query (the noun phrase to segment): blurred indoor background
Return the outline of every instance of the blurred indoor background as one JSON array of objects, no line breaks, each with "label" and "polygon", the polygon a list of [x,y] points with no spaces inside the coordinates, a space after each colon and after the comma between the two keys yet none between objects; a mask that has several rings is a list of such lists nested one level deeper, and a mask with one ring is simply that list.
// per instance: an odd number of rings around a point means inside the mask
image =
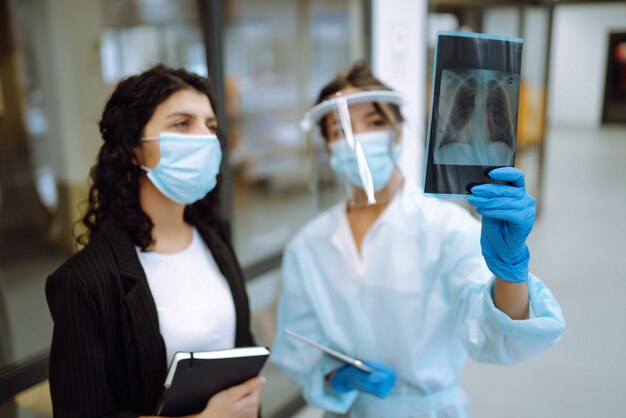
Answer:
[{"label": "blurred indoor background", "polygon": [[[75,249],[71,232],[85,205],[88,172],[101,140],[96,125],[107,97],[120,79],[159,63],[182,67],[210,77],[218,94],[218,120],[229,136],[225,162],[224,214],[232,222],[235,246],[245,272],[253,313],[253,331],[259,343],[270,346],[275,336],[275,308],[280,289],[280,262],[283,245],[318,210],[309,191],[313,154],[300,129],[301,116],[312,105],[321,86],[359,57],[367,59],[381,79],[405,95],[409,132],[400,162],[408,181],[420,184],[427,127],[435,33],[440,30],[462,30],[525,38],[517,138],[517,163],[527,174],[530,191],[538,198],[540,214],[531,238],[531,269],[546,281],[561,302],[569,326],[557,348],[520,366],[495,367],[470,363],[462,381],[476,418],[626,417],[626,325],[626,185],[626,1],[519,0],[0,0],[0,418],[52,417],[46,377],[52,324],[43,293],[46,277]],[[268,363],[263,373],[270,379],[263,393],[263,413],[267,418],[321,416],[320,412],[306,407],[297,388]]]}]

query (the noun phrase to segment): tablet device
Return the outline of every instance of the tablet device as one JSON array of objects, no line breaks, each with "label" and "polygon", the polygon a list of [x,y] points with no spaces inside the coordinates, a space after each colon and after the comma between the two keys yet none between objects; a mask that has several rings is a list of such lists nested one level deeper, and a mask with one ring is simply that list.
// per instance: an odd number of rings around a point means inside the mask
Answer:
[{"label": "tablet device", "polygon": [[169,369],[164,385],[163,395],[156,409],[156,416],[183,416],[199,413],[205,408],[208,401],[215,394],[230,387],[243,383],[259,374],[270,354],[270,350],[266,347],[244,347],[231,349],[201,352],[177,352],[174,357]]},{"label": "tablet device", "polygon": [[323,345],[313,341],[288,329],[284,329],[285,333],[290,336],[295,338],[320,350],[336,358],[365,372],[370,373],[374,371],[374,370],[361,361],[353,358]]},{"label": "tablet device", "polygon": [[431,107],[425,159],[424,194],[442,197],[468,197],[467,185],[494,182],[484,172],[497,167],[513,166],[515,157],[521,63],[523,40],[518,38],[463,32],[437,32],[433,70]]}]

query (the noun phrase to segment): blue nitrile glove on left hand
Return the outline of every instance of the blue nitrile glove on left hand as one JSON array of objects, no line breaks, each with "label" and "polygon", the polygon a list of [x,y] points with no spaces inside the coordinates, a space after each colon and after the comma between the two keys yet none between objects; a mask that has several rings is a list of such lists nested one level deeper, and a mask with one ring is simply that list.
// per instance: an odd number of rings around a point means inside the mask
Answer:
[{"label": "blue nitrile glove on left hand", "polygon": [[386,398],[389,394],[396,381],[396,375],[395,370],[383,364],[373,361],[366,361],[363,363],[375,370],[371,374],[360,370],[350,365],[344,365],[335,371],[330,381],[331,386],[339,392],[343,393],[356,390],[374,395],[380,398]]},{"label": "blue nitrile glove on left hand", "polygon": [[476,207],[478,213],[482,215],[482,222],[481,241],[482,253],[489,269],[498,278],[511,282],[518,283],[525,282],[528,278],[529,251],[526,244],[526,240],[533,227],[536,210],[536,200],[526,191],[523,171],[513,167],[501,167],[488,172],[488,176],[494,180],[505,181],[510,184],[497,184],[491,183],[478,185],[471,188],[472,195],[467,201]]}]

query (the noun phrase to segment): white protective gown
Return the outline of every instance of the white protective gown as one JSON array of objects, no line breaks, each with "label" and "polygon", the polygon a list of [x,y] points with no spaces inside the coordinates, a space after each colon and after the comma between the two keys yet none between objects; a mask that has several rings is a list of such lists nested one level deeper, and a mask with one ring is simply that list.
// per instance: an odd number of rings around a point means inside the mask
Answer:
[{"label": "white protective gown", "polygon": [[[539,279],[531,275],[528,280],[531,308],[530,320],[513,320],[495,307],[492,299],[493,277],[482,256],[480,245],[480,224],[464,209],[450,202],[423,197],[419,191],[405,188],[397,194],[364,238],[359,255],[350,230],[344,204],[337,205],[312,220],[286,246],[283,262],[283,286],[278,315],[278,334],[272,350],[272,360],[288,377],[299,385],[307,402],[328,411],[327,417],[341,416],[383,418],[465,418],[470,416],[465,397],[458,384],[468,354],[477,361],[509,364],[522,361],[546,350],[557,342],[565,327],[560,307],[552,294]],[[323,378],[326,374],[343,364],[280,331],[287,327],[309,338],[361,360],[375,360],[396,369],[398,380],[389,397],[385,400],[356,391],[338,394]]]}]

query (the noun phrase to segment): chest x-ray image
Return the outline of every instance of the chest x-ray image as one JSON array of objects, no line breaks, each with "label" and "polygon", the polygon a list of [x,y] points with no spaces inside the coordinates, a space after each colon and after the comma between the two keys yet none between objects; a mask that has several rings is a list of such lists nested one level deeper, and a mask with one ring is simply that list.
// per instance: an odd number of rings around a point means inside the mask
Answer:
[{"label": "chest x-ray image", "polygon": [[475,165],[490,166],[507,166],[513,164],[515,145],[514,121],[517,117],[517,107],[520,75],[486,70],[462,69],[460,70],[444,70],[442,76],[438,113],[439,125],[436,133],[434,159],[435,164]]},{"label": "chest x-ray image", "polygon": [[433,95],[425,165],[426,169],[424,192],[445,197],[467,197],[466,186],[471,183],[484,183],[492,180],[483,175],[484,169],[514,165],[520,76],[522,39],[458,32],[439,32],[437,38],[433,79]]}]

